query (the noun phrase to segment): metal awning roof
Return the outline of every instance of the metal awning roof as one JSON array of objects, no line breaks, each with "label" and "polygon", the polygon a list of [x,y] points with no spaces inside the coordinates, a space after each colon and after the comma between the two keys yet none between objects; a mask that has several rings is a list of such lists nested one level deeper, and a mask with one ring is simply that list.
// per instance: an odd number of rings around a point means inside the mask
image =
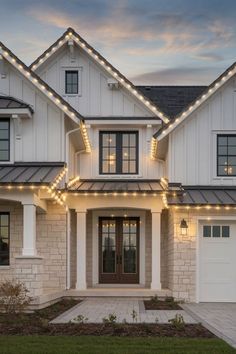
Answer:
[{"label": "metal awning roof", "polygon": [[0,165],[0,185],[3,184],[50,184],[60,173],[64,167],[64,163],[16,163],[18,164],[6,165]]},{"label": "metal awning roof", "polygon": [[110,193],[115,192],[120,193],[124,192],[151,193],[156,193],[161,192],[166,188],[162,184],[162,182],[158,180],[146,180],[138,181],[131,180],[133,181],[127,180],[80,180],[72,185],[72,186],[68,188],[68,192],[73,192],[84,193],[82,192],[90,193],[94,192],[101,193]]},{"label": "metal awning roof", "polygon": [[179,195],[168,195],[167,200],[169,205],[190,205],[188,206],[195,205],[236,205],[236,188],[232,187],[208,187],[210,186],[205,187],[199,186],[201,187],[183,187],[183,192]]},{"label": "metal awning roof", "polygon": [[13,97],[7,96],[0,96],[0,110],[3,109],[29,109],[30,112],[33,113],[33,109],[31,105]]}]

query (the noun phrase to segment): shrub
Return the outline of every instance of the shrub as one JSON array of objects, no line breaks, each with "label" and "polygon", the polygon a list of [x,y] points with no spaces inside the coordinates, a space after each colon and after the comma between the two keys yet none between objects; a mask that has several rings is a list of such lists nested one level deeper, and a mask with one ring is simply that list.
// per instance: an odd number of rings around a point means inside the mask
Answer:
[{"label": "shrub", "polygon": [[79,315],[74,319],[72,321],[73,323],[77,323],[82,324],[88,321],[88,318],[83,315]]},{"label": "shrub", "polygon": [[183,316],[180,314],[176,314],[174,318],[170,319],[168,322],[172,324],[176,329],[180,330],[184,328],[185,326],[185,322]]},{"label": "shrub", "polygon": [[172,303],[174,303],[175,302],[174,297],[170,296],[166,296],[165,298],[165,302]]},{"label": "shrub", "polygon": [[158,303],[160,300],[158,296],[159,295],[155,295],[151,297],[151,302],[156,303]]},{"label": "shrub", "polygon": [[137,312],[133,309],[132,314],[131,312],[131,316],[133,320],[133,322],[137,322],[138,316]]},{"label": "shrub", "polygon": [[24,283],[23,283],[19,281],[12,280],[14,281],[6,280],[0,284],[0,308],[5,312],[8,314],[14,314],[23,312],[25,310],[32,300],[32,299],[28,294],[29,292]]},{"label": "shrub", "polygon": [[108,317],[105,317],[102,319],[104,324],[115,324],[117,320],[117,316],[113,313],[111,314],[109,314]]}]

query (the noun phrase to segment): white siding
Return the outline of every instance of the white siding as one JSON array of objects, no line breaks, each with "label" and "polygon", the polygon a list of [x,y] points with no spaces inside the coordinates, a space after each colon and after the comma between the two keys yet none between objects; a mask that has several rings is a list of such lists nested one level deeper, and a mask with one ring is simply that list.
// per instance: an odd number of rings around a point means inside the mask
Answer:
[{"label": "white siding", "polygon": [[216,164],[217,159],[216,144],[216,138],[218,133],[225,133],[236,134],[236,105],[235,78],[233,78],[220,89],[195,112],[190,116],[176,129],[169,135],[169,154],[168,158],[169,178],[171,182],[180,182],[185,185],[236,185],[236,178],[232,177],[217,177]]},{"label": "white siding", "polygon": [[[137,178],[142,179],[158,179],[164,176],[164,169],[165,167],[163,162],[151,160],[150,155],[150,141],[151,137],[155,130],[148,128],[145,126],[141,127],[135,126],[130,127],[105,125],[105,127],[92,126],[88,130],[92,148],[91,154],[83,153],[78,155],[78,164],[77,162],[78,169],[77,173],[82,179],[97,178],[107,178],[111,179],[124,178],[133,179]],[[99,175],[99,130],[127,130],[131,131],[134,130],[139,132],[139,174],[130,176],[128,175]]]},{"label": "white siding", "polygon": [[[107,80],[110,76],[106,71],[78,47],[75,48],[75,52],[72,58],[67,46],[61,51],[53,56],[44,64],[36,70],[37,74],[39,75],[53,88],[77,110],[84,116],[153,116],[147,108],[125,89],[121,88],[115,90],[110,90],[107,84]],[[79,82],[80,86],[78,95],[65,95],[65,69],[74,70],[72,69],[79,70],[79,74],[80,78]]]},{"label": "white siding", "polygon": [[0,94],[10,95],[32,105],[34,110],[33,118],[22,118],[21,125],[20,134],[16,137],[15,125],[11,119],[11,162],[18,161],[64,161],[64,113],[55,105],[24,77],[9,64],[5,65],[7,75],[5,79],[0,78]]}]

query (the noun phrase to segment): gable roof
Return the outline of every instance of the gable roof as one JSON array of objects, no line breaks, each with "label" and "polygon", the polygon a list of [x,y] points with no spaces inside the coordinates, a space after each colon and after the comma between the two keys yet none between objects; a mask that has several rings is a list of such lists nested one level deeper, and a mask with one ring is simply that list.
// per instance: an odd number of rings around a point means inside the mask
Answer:
[{"label": "gable roof", "polygon": [[3,57],[10,63],[14,66],[17,71],[18,71],[28,80],[41,92],[57,106],[68,116],[75,122],[81,125],[81,131],[86,148],[87,151],[90,151],[90,144],[88,138],[86,127],[83,123],[84,117],[80,114],[67,102],[58,94],[46,83],[35,73],[28,67],[8,48],[0,41],[0,58]]},{"label": "gable roof", "polygon": [[158,141],[160,141],[172,131],[181,123],[193,112],[200,106],[209,98],[220,88],[236,73],[236,62],[235,62],[227,69],[214,81],[202,92],[202,94],[186,107],[176,116],[167,124],[163,126],[160,130],[155,133],[153,137],[154,140],[158,139]]},{"label": "gable roof", "polygon": [[148,99],[143,93],[139,91],[137,87],[122,74],[112,65],[97,51],[90,45],[72,28],[68,28],[60,38],[54,43],[43,53],[30,65],[30,69],[35,70],[46,61],[49,57],[55,53],[66,43],[71,40],[72,40],[94,60],[110,74],[115,79],[119,82],[119,84],[129,91],[133,96],[146,106],[146,108],[166,123],[168,123],[169,119],[156,104]]},{"label": "gable roof", "polygon": [[184,109],[203,93],[207,86],[137,86],[139,90],[145,94],[154,104],[158,105],[163,112],[172,120]]},{"label": "gable roof", "polygon": [[0,110],[3,109],[30,109],[28,110],[32,113],[34,112],[32,107],[31,105],[13,97],[7,96],[0,96]]}]

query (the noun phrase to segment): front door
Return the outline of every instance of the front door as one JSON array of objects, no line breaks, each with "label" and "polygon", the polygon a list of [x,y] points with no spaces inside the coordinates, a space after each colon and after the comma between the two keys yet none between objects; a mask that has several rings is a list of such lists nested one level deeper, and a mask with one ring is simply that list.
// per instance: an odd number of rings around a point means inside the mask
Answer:
[{"label": "front door", "polygon": [[120,217],[113,218],[109,217],[99,217],[99,283],[117,283],[126,284],[139,283],[139,218],[135,217],[124,218]]}]

